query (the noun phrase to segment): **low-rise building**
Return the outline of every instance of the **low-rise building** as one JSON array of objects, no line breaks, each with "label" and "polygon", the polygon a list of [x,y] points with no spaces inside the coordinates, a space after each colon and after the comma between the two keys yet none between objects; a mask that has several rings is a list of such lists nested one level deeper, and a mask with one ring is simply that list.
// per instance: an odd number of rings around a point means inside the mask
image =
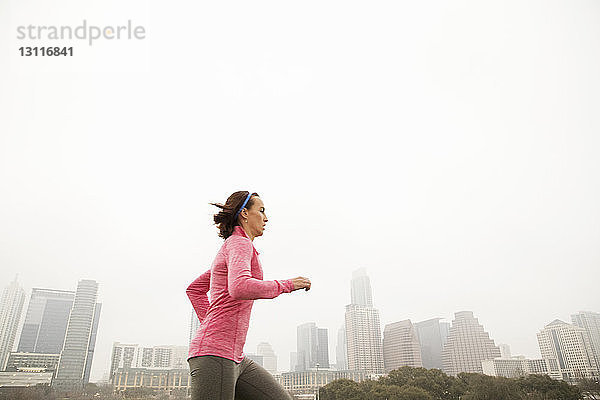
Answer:
[{"label": "low-rise building", "polygon": [[189,391],[190,381],[189,369],[163,369],[141,368],[117,368],[113,374],[113,384],[116,392],[121,392],[130,389],[141,387],[151,388],[157,391],[163,391],[170,394],[176,390],[182,390]]},{"label": "low-rise building", "polygon": [[319,388],[328,384],[338,379],[349,379],[360,382],[368,378],[368,374],[364,371],[344,370],[334,370],[330,369],[320,370],[315,369],[313,370],[288,372],[276,375],[274,375],[275,379],[290,393],[296,396],[303,395],[312,395],[317,393]]},{"label": "low-rise building", "polygon": [[53,376],[53,372],[44,372],[40,373],[34,372],[6,371],[0,372],[0,389],[7,388],[13,388],[34,386],[40,384],[49,385],[50,387]]},{"label": "low-rise building", "polygon": [[141,368],[163,370],[180,369],[184,369],[188,367],[187,361],[188,351],[188,346],[183,346],[167,345],[147,347],[136,344],[124,344],[114,341],[109,374],[109,379],[113,380],[114,371],[120,368],[124,369],[131,368]]},{"label": "low-rise building", "polygon": [[542,374],[547,375],[555,379],[560,379],[561,375],[557,363],[555,359],[527,359],[522,356],[515,356],[517,357],[499,358],[482,361],[482,368],[484,374],[492,376],[500,376],[510,378],[514,378],[531,374]]},{"label": "low-rise building", "polygon": [[56,371],[60,356],[60,354],[29,353],[22,352],[11,352],[7,361],[5,371],[12,371],[37,372],[52,372]]}]

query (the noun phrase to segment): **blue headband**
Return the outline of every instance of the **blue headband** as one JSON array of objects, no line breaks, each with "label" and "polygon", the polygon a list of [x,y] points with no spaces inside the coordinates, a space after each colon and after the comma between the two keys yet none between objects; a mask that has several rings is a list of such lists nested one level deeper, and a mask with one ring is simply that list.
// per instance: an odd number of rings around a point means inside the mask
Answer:
[{"label": "blue headband", "polygon": [[237,219],[238,216],[243,208],[245,207],[249,200],[252,195],[252,193],[249,193],[239,210],[237,211],[235,215],[234,220]]}]

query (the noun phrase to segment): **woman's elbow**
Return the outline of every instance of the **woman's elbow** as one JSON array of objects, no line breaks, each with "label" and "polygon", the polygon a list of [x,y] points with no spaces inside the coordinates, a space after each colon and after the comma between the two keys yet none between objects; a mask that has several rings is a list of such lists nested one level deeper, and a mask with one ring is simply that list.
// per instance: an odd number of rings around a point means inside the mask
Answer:
[{"label": "woman's elbow", "polygon": [[196,297],[199,295],[198,290],[196,290],[191,286],[186,289],[186,294],[187,296],[190,300],[191,301]]}]

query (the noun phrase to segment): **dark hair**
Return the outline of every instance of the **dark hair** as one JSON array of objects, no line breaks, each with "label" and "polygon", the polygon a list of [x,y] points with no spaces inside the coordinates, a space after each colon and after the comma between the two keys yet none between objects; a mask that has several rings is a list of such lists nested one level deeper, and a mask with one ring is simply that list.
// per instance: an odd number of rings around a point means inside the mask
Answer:
[{"label": "dark hair", "polygon": [[[235,216],[250,192],[246,191],[237,191],[230,195],[225,203],[226,204],[216,203],[209,203],[222,209],[214,216],[214,222],[217,226],[219,230],[219,236],[226,239],[232,234],[235,226],[239,225],[236,217]],[[253,193],[244,208],[250,209],[254,202],[254,197],[260,196],[256,193]]]}]

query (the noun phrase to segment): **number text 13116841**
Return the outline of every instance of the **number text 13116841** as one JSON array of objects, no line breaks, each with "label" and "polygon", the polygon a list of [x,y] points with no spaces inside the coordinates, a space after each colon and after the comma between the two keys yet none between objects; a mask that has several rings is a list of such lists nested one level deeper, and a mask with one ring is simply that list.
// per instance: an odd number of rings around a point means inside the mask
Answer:
[{"label": "number text 13116841", "polygon": [[22,56],[73,56],[73,47],[20,47],[19,49],[21,57]]}]

